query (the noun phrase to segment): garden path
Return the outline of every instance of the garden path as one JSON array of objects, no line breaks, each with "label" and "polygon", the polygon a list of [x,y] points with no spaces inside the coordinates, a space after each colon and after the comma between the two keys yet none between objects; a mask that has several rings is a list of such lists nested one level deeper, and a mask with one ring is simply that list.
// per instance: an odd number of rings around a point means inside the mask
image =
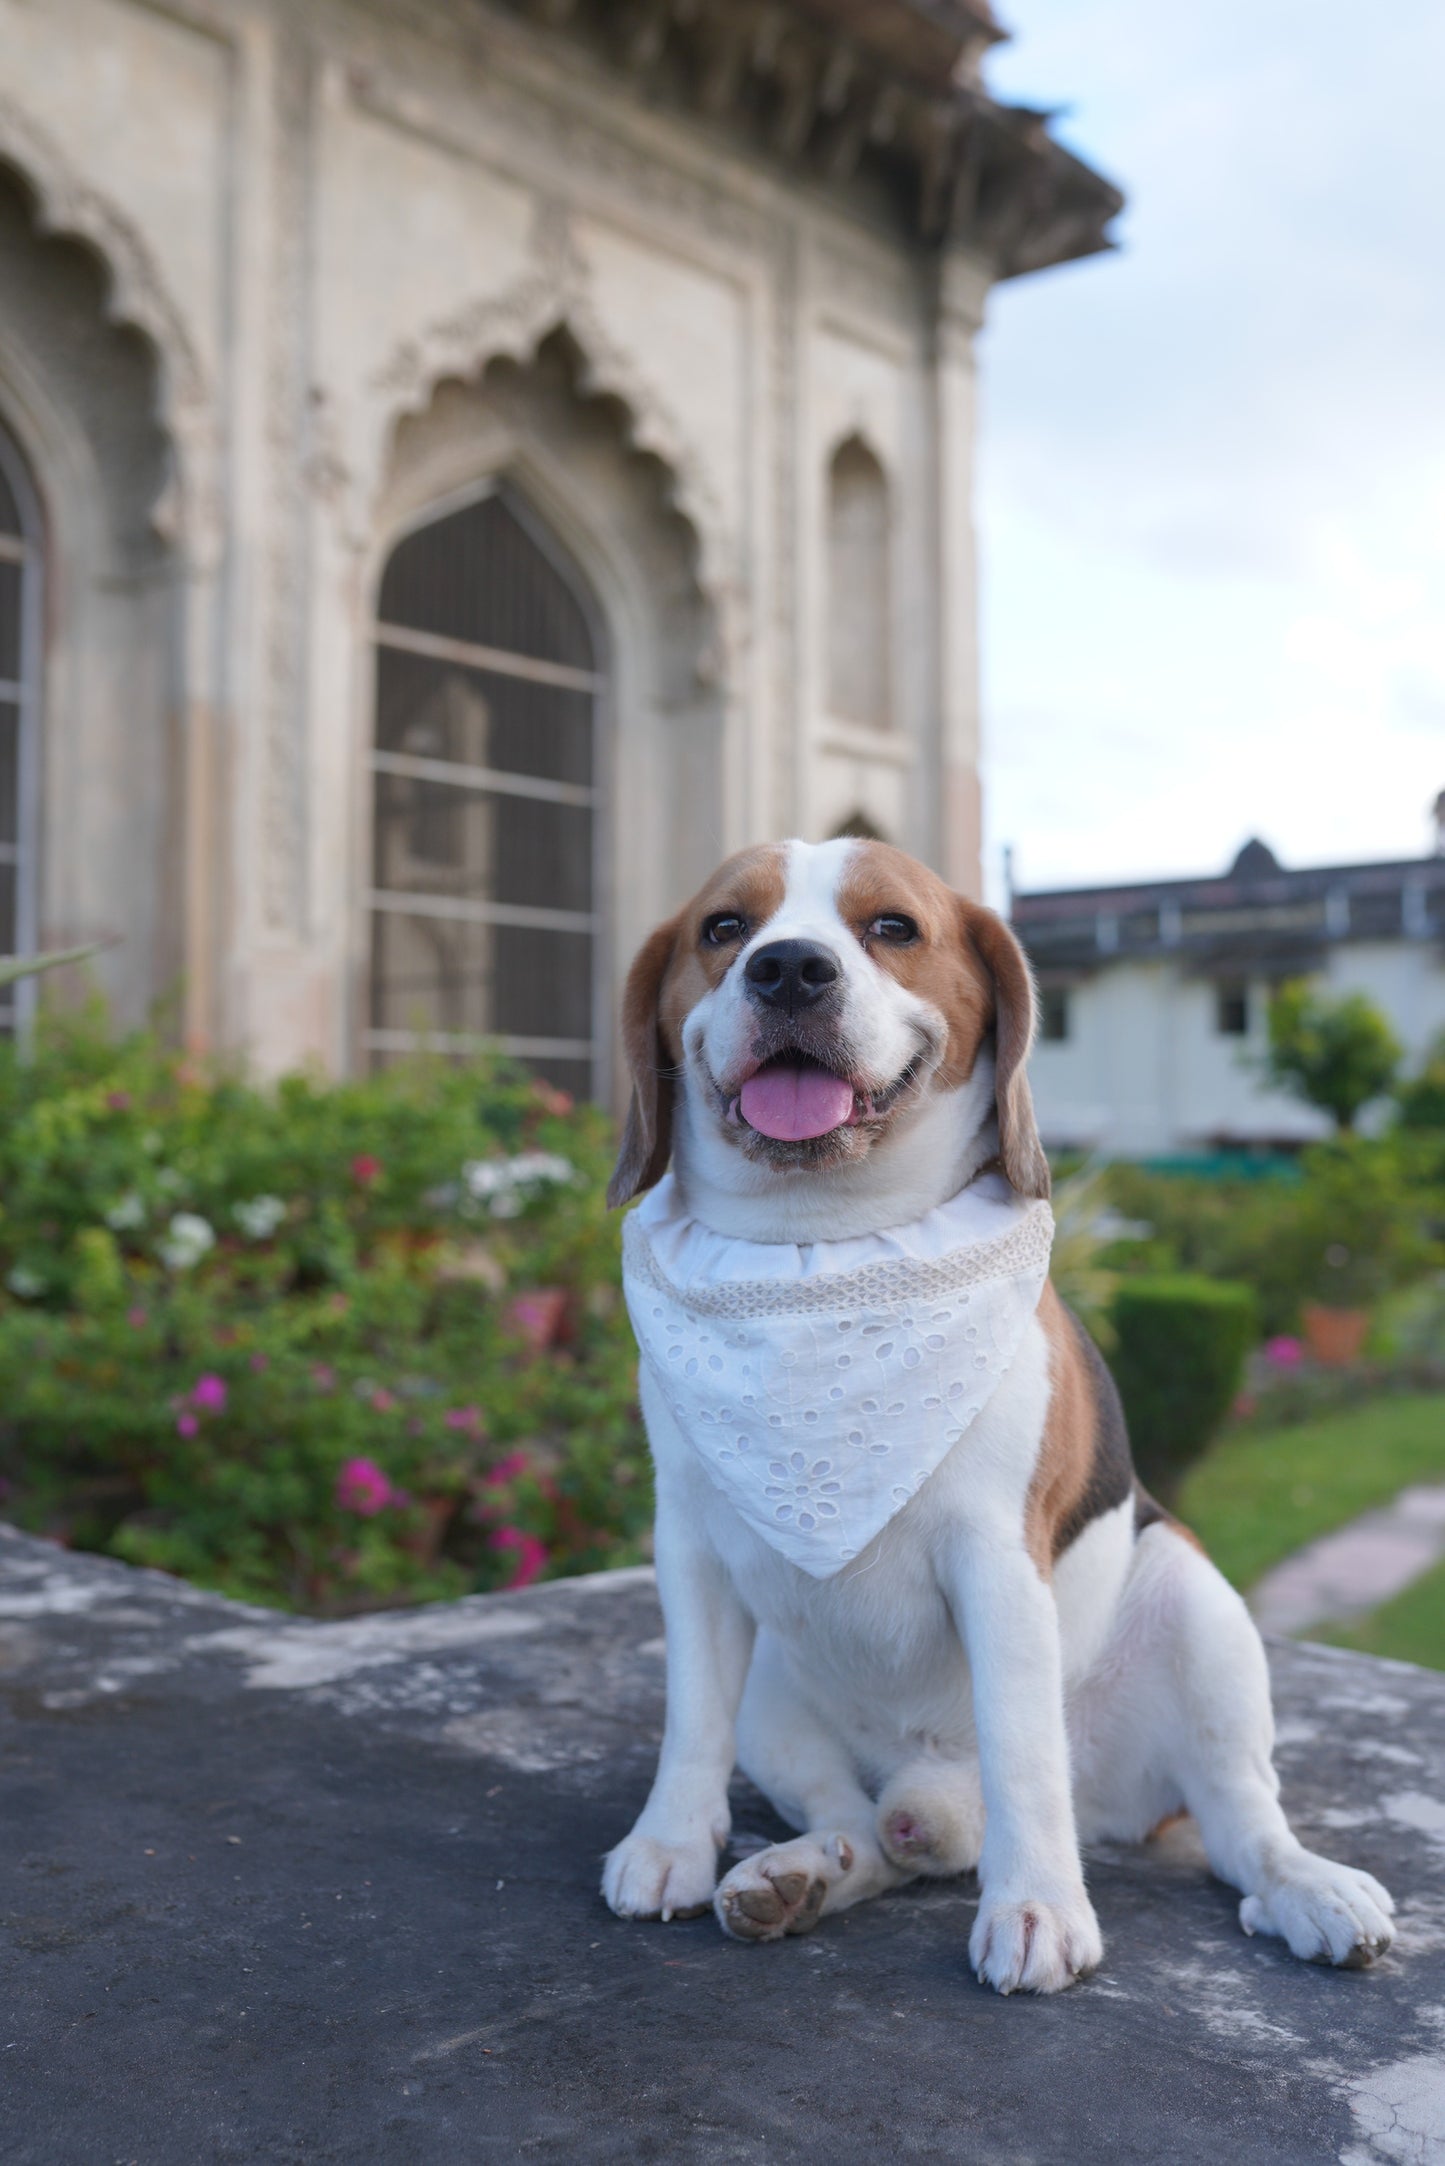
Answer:
[{"label": "garden path", "polygon": [[1322,1625],[1352,1622],[1390,1600],[1445,1557],[1445,1485],[1413,1485],[1403,1490],[1393,1501],[1308,1544],[1265,1575],[1249,1596],[1249,1607],[1263,1631],[1295,1636]]}]

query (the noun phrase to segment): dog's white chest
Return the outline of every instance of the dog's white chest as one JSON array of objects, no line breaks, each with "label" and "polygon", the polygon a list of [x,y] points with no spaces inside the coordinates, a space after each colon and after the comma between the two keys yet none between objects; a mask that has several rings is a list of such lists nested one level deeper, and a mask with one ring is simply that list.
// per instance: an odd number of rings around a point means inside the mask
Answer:
[{"label": "dog's white chest", "polygon": [[683,1435],[734,1510],[779,1552],[815,1578],[828,1578],[852,1560],[921,1487],[983,1409],[1009,1365],[1040,1296],[1048,1265],[1053,1223],[1046,1203],[1021,1204],[1002,1182],[982,1181],[912,1225],[853,1240],[798,1246],[728,1240],[686,1216],[670,1178],[655,1190],[625,1228],[624,1282],[639,1349]]}]

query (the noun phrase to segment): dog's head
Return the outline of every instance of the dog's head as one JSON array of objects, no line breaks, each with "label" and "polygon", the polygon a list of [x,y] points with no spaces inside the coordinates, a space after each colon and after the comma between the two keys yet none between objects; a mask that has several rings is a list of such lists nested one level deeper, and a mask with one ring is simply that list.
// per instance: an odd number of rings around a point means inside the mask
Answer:
[{"label": "dog's head", "polygon": [[685,908],[651,934],[631,967],[624,1000],[623,1034],[634,1090],[608,1200],[620,1205],[661,1178],[671,1153],[677,1092],[687,1093],[689,1117],[718,1144],[781,1176],[863,1163],[905,1132],[930,1102],[969,1083],[982,1051],[993,1050],[999,1158],[1014,1189],[1029,1197],[1047,1196],[1050,1183],[1023,1068],[1034,1032],[1034,995],[1024,955],[1002,919],[956,894],[919,862],[881,842],[844,840],[817,845],[792,842],[749,849],[726,861]]}]

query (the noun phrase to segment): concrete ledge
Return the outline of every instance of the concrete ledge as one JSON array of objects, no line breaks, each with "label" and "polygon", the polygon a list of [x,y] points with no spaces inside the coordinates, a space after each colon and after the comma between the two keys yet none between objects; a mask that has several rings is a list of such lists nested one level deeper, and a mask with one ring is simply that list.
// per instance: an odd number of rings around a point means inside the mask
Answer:
[{"label": "concrete ledge", "polygon": [[[652,1928],[613,1921],[595,1893],[601,1852],[625,1831],[649,1781],[661,1710],[661,1627],[649,1573],[624,1573],[339,1626],[283,1620],[0,1529],[0,2153],[13,2166],[98,2162],[593,2160],[686,2162],[960,2160],[995,2166],[1111,2161],[1370,2166],[1445,2155],[1445,1676],[1314,1647],[1273,1648],[1287,1800],[1303,1836],[1386,1879],[1402,1906],[1400,1951],[1368,1974],[1318,1971],[1237,1930],[1235,1898],[1208,1878],[1190,1845],[1093,1854],[1089,1874],[1109,1949],[1104,1973],[1057,2001],[998,2000],[972,1981],[964,1952],[975,1901],[967,1883],[908,1888],[773,1949],[728,1944],[710,1919]],[[738,1786],[738,1832],[780,1833],[760,1799]]]}]

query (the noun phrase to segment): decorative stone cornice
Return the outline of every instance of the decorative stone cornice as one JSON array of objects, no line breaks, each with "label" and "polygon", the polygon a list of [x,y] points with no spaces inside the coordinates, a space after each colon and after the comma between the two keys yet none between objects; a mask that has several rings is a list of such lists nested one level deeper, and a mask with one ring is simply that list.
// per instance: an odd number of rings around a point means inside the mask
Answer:
[{"label": "decorative stone cornice", "polygon": [[868,188],[913,236],[930,247],[963,246],[988,261],[997,279],[1019,275],[1108,248],[1108,227],[1123,206],[1123,194],[1051,137],[1048,112],[998,103],[981,85],[981,55],[1002,35],[985,0],[497,0],[542,28],[575,39],[604,65],[631,79],[646,99],[727,124],[787,168],[829,189]]}]

